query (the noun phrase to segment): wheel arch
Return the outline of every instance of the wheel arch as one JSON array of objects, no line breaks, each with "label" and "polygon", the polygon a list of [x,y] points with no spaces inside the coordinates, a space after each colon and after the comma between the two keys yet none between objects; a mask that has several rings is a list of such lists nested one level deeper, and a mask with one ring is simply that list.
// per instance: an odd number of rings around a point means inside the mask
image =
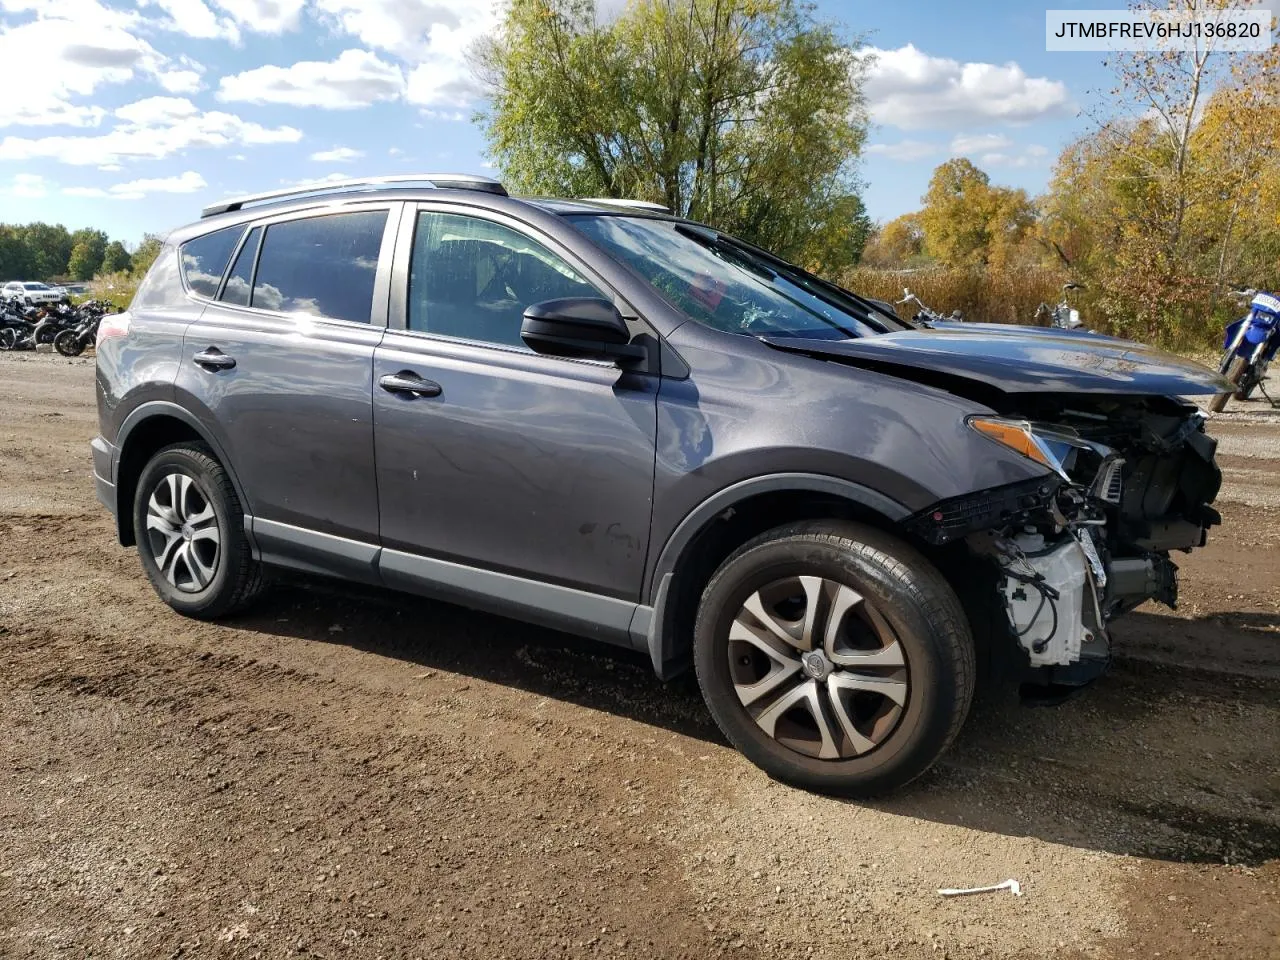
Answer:
[{"label": "wheel arch", "polygon": [[124,546],[135,546],[133,523],[133,505],[138,480],[146,465],[157,451],[174,443],[193,441],[207,448],[227,473],[242,504],[247,504],[242,487],[221,446],[194,414],[179,405],[166,401],[149,401],[134,409],[121,424],[116,445],[117,454],[113,470],[116,487],[116,517],[119,542]]},{"label": "wheel arch", "polygon": [[645,640],[657,675],[665,680],[684,672],[690,664],[693,626],[701,593],[713,573],[734,550],[757,535],[787,523],[813,519],[852,519],[893,532],[911,511],[890,496],[860,484],[827,475],[804,473],[788,473],[755,477],[727,486],[698,505],[676,526],[659,553],[646,586],[645,601],[654,611]]}]

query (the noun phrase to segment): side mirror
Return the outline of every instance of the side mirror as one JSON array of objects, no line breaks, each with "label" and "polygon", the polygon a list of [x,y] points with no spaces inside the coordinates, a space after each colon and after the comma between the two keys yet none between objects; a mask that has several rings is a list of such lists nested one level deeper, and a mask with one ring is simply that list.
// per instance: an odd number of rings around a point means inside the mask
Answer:
[{"label": "side mirror", "polygon": [[619,362],[644,358],[648,354],[644,348],[630,343],[631,334],[624,319],[611,302],[600,298],[564,298],[531,305],[524,311],[520,337],[531,349],[540,354],[570,358],[613,360]]}]

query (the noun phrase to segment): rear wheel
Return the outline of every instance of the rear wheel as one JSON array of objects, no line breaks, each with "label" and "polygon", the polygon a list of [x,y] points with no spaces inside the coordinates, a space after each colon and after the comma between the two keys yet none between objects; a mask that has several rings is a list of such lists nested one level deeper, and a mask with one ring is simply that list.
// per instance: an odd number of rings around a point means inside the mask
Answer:
[{"label": "rear wheel", "polygon": [[56,336],[53,344],[58,353],[66,357],[76,357],[83,353],[85,345],[74,330],[65,330]]},{"label": "rear wheel", "polygon": [[244,513],[226,471],[205,449],[191,444],[178,444],[160,450],[147,465],[139,479],[134,504],[134,530],[142,565],[158,595],[176,611],[200,619],[215,619],[243,608],[255,599],[263,584],[261,569],[253,560],[244,530]]},{"label": "rear wheel", "polygon": [[[1237,387],[1243,378],[1248,362],[1246,358],[1238,355],[1231,358],[1230,363],[1225,363],[1224,377]],[[1211,412],[1222,412],[1225,408],[1234,391],[1216,395],[1210,403],[1209,408]]]},{"label": "rear wheel", "polygon": [[13,349],[16,341],[16,333],[14,328],[6,328],[0,329],[0,351],[9,351]]},{"label": "rear wheel", "polygon": [[707,706],[731,743],[773,777],[811,790],[870,796],[902,786],[926,771],[948,747],[960,729],[972,699],[976,672],[972,637],[958,598],[938,571],[913,548],[873,528],[842,522],[817,522],[779,528],[745,545],[725,562],[704,590],[695,630],[695,666]]}]

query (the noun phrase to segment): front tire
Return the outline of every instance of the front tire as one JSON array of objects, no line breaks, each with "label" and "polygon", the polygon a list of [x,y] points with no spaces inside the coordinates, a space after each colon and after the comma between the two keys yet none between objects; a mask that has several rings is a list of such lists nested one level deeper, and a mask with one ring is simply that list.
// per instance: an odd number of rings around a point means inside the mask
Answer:
[{"label": "front tire", "polygon": [[[1244,375],[1248,362],[1245,357],[1236,355],[1225,365],[1224,376],[1234,387],[1238,387]],[[1237,392],[1234,390],[1230,392],[1216,395],[1210,403],[1209,408],[1210,412],[1218,413],[1223,412],[1231,396]]]},{"label": "front tire", "polygon": [[74,330],[65,330],[56,336],[53,343],[55,350],[64,357],[72,358],[81,356],[86,346]]},{"label": "front tire", "polygon": [[916,549],[871,527],[835,521],[804,523],[778,528],[746,544],[722,565],[704,590],[695,628],[694,657],[698,680],[709,709],[728,739],[755,764],[780,781],[826,793],[869,796],[900,788],[925,772],[952,743],[966,717],[973,695],[976,670],[973,640],[960,601],[940,573]]},{"label": "front tire", "polygon": [[151,459],[139,478],[133,506],[134,529],[142,566],[158,595],[176,611],[196,619],[217,619],[242,609],[254,600],[263,586],[261,569],[253,559],[244,530],[244,514],[232,483],[222,465],[200,446],[184,442],[164,448]]}]

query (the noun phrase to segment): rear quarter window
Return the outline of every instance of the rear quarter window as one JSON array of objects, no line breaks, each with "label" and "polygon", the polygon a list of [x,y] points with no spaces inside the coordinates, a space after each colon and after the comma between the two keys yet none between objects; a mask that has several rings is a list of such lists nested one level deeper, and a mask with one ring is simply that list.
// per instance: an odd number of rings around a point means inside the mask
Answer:
[{"label": "rear quarter window", "polygon": [[180,277],[178,248],[173,243],[166,243],[140,285],[130,305],[130,309],[165,307],[178,305],[184,302],[185,296]]},{"label": "rear quarter window", "polygon": [[185,242],[181,248],[181,266],[186,285],[195,294],[210,298],[215,297],[224,272],[244,230],[244,225],[237,225]]}]

